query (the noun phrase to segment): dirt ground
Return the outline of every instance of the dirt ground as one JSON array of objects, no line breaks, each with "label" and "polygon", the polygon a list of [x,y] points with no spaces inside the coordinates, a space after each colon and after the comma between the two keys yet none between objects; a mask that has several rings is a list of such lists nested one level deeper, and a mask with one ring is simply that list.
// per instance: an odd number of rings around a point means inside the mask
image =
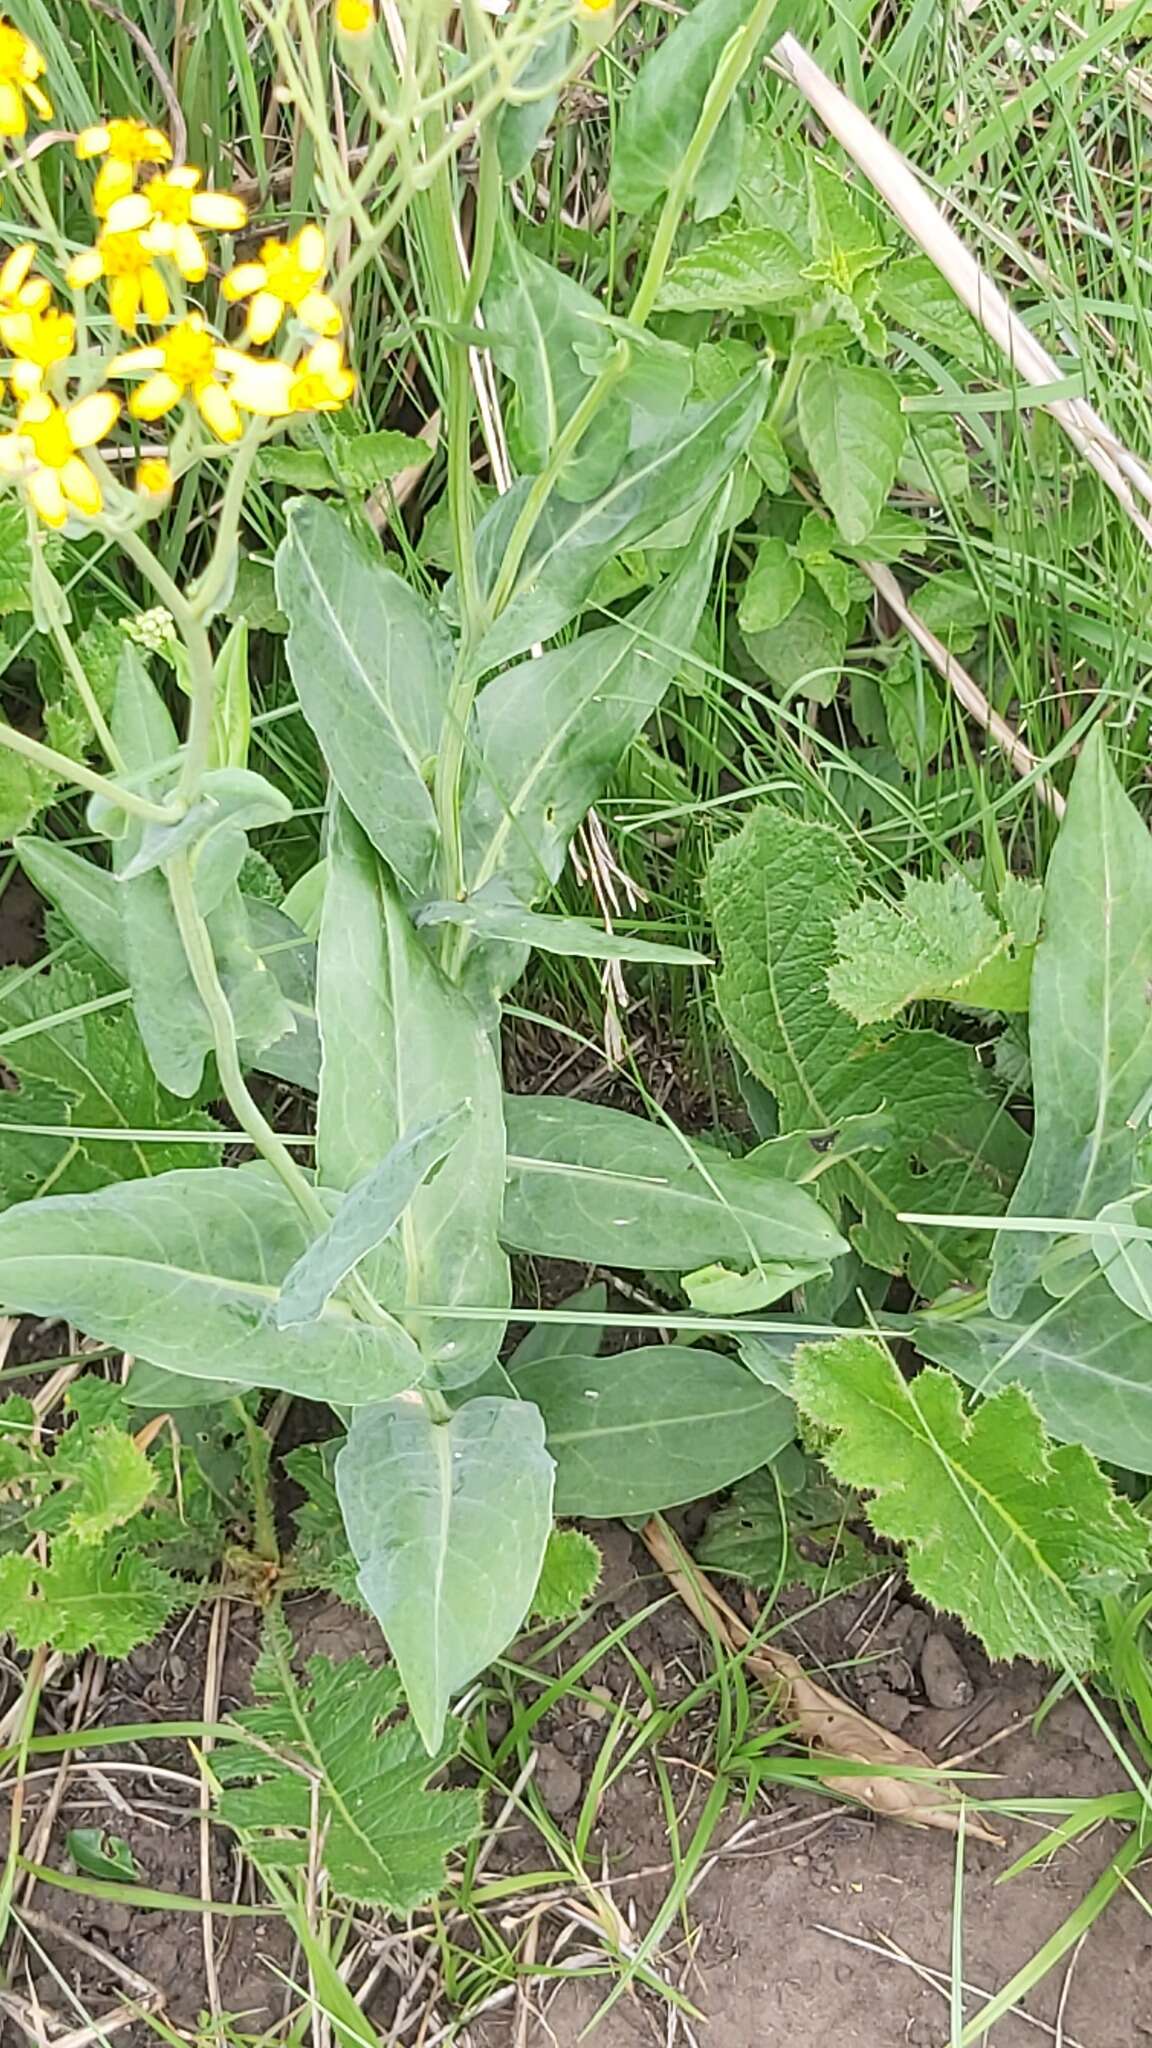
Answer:
[{"label": "dirt ground", "polygon": [[[745,1813],[733,1804],[713,1840],[684,1925],[671,1926],[653,1962],[699,2013],[676,2038],[708,2048],[946,2048],[956,1846],[948,1835],[916,1831],[788,1790],[762,1794]],[[998,1796],[1095,1795],[1121,1786],[1121,1768],[1080,1702],[1064,1699],[1034,1737],[1029,1724],[1045,1685],[1030,1669],[991,1671],[974,1645],[951,1636],[960,1664],[926,1645],[930,1622],[884,1582],[839,1600],[787,1634],[788,1646],[825,1674],[850,1698],[878,1712],[934,1755],[959,1757],[992,1742],[972,1766],[999,1774],[985,1789]],[[69,1986],[88,2015],[104,2014],[141,1989],[124,1983],[124,1965],[162,1995],[169,2022],[192,2031],[207,2002],[201,1923],[195,1918],[39,1889],[32,1900],[42,1953],[8,1980],[76,2027]],[[1152,2039],[1152,1911],[1128,1893],[1113,1901],[1082,1947],[988,2037],[996,2048],[1135,2048]],[[124,1769],[142,1749],[89,1752],[68,1785],[44,1860],[61,1865],[67,1827],[100,1825],[130,1841],[144,1884],[194,1895],[202,1889],[197,1792],[186,1746],[149,1744],[147,1759],[179,1777]],[[969,2017],[1048,1938],[1088,1888],[1118,1839],[1108,1832],[1001,1887],[998,1876],[1034,1836],[1013,1825],[1003,1848],[969,1840],[964,1856],[963,1963]],[[608,1787],[588,1857],[633,1939],[645,1935],[669,1885],[668,1837],[651,1771],[646,1762]],[[106,1675],[84,1714],[102,1724],[200,1715],[207,1626],[204,1617]],[[220,2003],[252,2037],[278,2014],[304,1975],[282,1925],[272,1916],[216,1924]],[[534,1984],[529,2000],[513,1993],[455,2038],[476,2048],[573,2048],[611,1987],[609,1977]],[[445,1996],[413,1984],[421,1941],[383,1940],[366,1932],[380,1965],[366,2009],[386,2040],[426,2047],[453,2019]],[[604,1732],[602,1720],[569,1699],[537,1728],[536,1787],[561,1827],[571,1824]],[[629,1643],[667,1699],[680,1698],[706,1667],[707,1651],[692,1620],[674,1599],[635,1629]],[[605,1587],[585,1639],[592,1643],[665,1590],[646,1556],[621,1527],[596,1527],[606,1554]],[[374,1626],[328,1601],[299,1604],[293,1619],[304,1650],[379,1652]],[[667,2005],[646,1992],[622,1997],[593,2032],[600,2048],[669,2042]],[[702,1728],[686,1721],[664,1753],[689,1826],[704,1789]],[[537,1961],[578,1969],[595,1950],[562,1911],[541,1913],[533,1938]],[[514,1811],[486,1858],[487,1871],[542,1868],[539,1832]],[[243,1701],[257,1634],[254,1615],[234,1608],[221,1710]],[[209,1865],[216,1899],[254,1897],[225,1840],[212,1835]],[[585,1682],[615,1696],[628,1681],[628,1666],[615,1655],[589,1670]],[[51,1717],[70,1725],[78,1704],[68,1676],[50,1697]],[[0,2020],[3,2048],[36,2036],[12,2017]],[[950,1690],[955,1706],[931,1706],[924,1693],[927,1654],[937,1697]],[[114,2037],[128,2048],[156,2038],[129,2026]],[[1136,1871],[1136,1886],[1152,1898],[1152,1873]],[[24,1838],[35,1838],[38,1806],[34,1796]]]}]

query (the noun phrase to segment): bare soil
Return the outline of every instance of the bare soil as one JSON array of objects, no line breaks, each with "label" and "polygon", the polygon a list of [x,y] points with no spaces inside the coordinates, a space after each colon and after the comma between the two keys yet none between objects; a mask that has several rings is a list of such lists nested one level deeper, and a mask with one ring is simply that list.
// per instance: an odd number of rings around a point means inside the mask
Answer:
[{"label": "bare soil", "polygon": [[[673,1923],[652,1962],[699,2014],[677,2038],[668,2033],[668,2007],[652,1993],[625,1993],[595,2028],[599,2048],[627,2048],[679,2038],[709,2048],[946,2048],[955,1875],[953,1838],[880,1821],[822,1798],[779,1788],[727,1813],[712,1842],[684,1924]],[[1089,1796],[1121,1787],[1123,1771],[1082,1703],[1065,1699],[1034,1733],[1030,1721],[1046,1691],[1042,1676],[1024,1666],[992,1671],[975,1646],[949,1631],[955,1661],[935,1670],[932,1689],[964,1695],[955,1706],[931,1706],[924,1692],[926,1622],[894,1582],[848,1595],[785,1633],[786,1644],[856,1703],[872,1705],[934,1756],[955,1757],[990,1744],[970,1766],[999,1774],[982,1787],[998,1796]],[[162,1995],[167,2021],[190,2034],[208,2005],[201,1921],[195,1914],[148,1910],[37,1887],[39,1956],[26,1954],[8,1983],[73,2027],[122,2005],[125,1965]],[[144,1883],[171,1893],[200,1894],[202,1852],[194,1768],[184,1742],[89,1751],[77,1758],[46,1848],[34,1843],[50,1775],[35,1779],[23,1835],[50,1864],[64,1867],[67,1828],[100,1825],[130,1842]],[[1138,2048],[1152,2037],[1152,1906],[1124,1893],[1111,1903],[1084,1943],[989,2037],[995,2048]],[[968,1840],[963,1861],[963,1962],[968,2016],[1042,1945],[1087,1890],[1119,1839],[1110,1831],[1001,1887],[1000,1874],[1034,1835],[1011,1825],[1004,1847]],[[608,1785],[587,1859],[619,1914],[622,1941],[643,1938],[670,1884],[668,1835],[651,1769],[646,1761]],[[209,1622],[202,1613],[172,1639],[142,1651],[102,1678],[83,1709],[89,1724],[200,1716]],[[253,2036],[279,2016],[306,1979],[281,1922],[272,1913],[214,1923],[220,2004]],[[579,1974],[565,1982],[535,1980],[455,2036],[477,2048],[573,2048],[613,1985],[611,1976]],[[365,1932],[381,1965],[365,2009],[386,2040],[430,2042],[454,2015],[434,1980],[412,1985],[425,1945]],[[570,1826],[604,1735],[605,1720],[569,1698],[537,1727],[536,1788],[561,1829]],[[708,1667],[708,1646],[674,1599],[634,1628],[628,1643],[667,1700],[681,1697]],[[607,1563],[602,1598],[582,1637],[590,1644],[662,1593],[648,1558],[621,1527],[597,1526]],[[510,1941],[532,1940],[536,1961],[583,1972],[603,1949],[580,1933],[575,1892],[550,1911],[538,1891],[502,1924]],[[381,1653],[374,1625],[331,1602],[301,1601],[292,1616],[304,1651]],[[708,1783],[705,1729],[689,1719],[665,1752],[686,1839]],[[234,1607],[220,1710],[243,1703],[258,1631],[254,1612]],[[487,1859],[487,1869],[541,1869],[548,1861],[536,1826],[514,1809]],[[214,1898],[256,1901],[250,1878],[218,1831],[207,1849]],[[627,1662],[614,1653],[586,1674],[609,1703],[631,1681]],[[69,1727],[77,1716],[77,1674],[64,1674],[48,1696],[48,1719]],[[0,2014],[2,2048],[36,2038],[29,2022]],[[116,2031],[125,2048],[155,2039],[140,2025]],[[1135,1872],[1144,1902],[1152,1898],[1152,1871]],[[182,1774],[180,1780],[148,1775],[146,1764]]]}]

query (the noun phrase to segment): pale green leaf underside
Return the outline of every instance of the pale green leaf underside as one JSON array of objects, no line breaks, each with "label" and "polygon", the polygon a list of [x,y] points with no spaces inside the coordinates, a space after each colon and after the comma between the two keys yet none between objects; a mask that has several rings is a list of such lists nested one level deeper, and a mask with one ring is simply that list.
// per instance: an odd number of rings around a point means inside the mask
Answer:
[{"label": "pale green leaf underside", "polygon": [[423,1367],[412,1340],[394,1323],[371,1328],[335,1305],[313,1323],[279,1331],[271,1318],[280,1283],[310,1241],[298,1208],[286,1189],[257,1170],[212,1168],[174,1172],[100,1191],[21,1204],[0,1217],[0,1298],[6,1309],[67,1319],[88,1335],[179,1373],[343,1403],[383,1399],[418,1382]]},{"label": "pale green leaf underside", "polygon": [[506,1646],[526,1616],[539,1576],[552,1514],[553,1469],[539,1412],[527,1402],[478,1397],[462,1406],[447,1423],[432,1423],[423,1404],[403,1401],[358,1409],[336,1463],[336,1484],[351,1545],[358,1561],[360,1591],[385,1632],[422,1738],[430,1752],[439,1748],[449,1701]]}]

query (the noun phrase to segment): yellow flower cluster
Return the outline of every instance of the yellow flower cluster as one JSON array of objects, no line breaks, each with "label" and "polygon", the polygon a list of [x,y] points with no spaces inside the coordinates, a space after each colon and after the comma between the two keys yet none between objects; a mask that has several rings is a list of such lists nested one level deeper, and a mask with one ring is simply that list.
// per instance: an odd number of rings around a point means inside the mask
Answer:
[{"label": "yellow flower cluster", "polygon": [[[289,240],[266,239],[256,259],[239,263],[223,276],[224,305],[245,305],[244,327],[233,346],[212,328],[203,311],[186,303],[185,286],[203,284],[210,266],[203,232],[237,234],[248,225],[248,211],[239,194],[204,190],[202,171],[173,163],[172,145],[161,130],[132,117],[112,119],[82,131],[74,144],[79,161],[100,160],[91,200],[98,227],[93,243],[73,257],[65,273],[74,294],[103,281],[111,321],[132,336],[142,320],[157,331],[149,344],[124,349],[103,365],[104,377],[135,379],[127,410],[136,421],[154,422],[188,405],[219,442],[234,442],[244,431],[245,415],[268,420],[344,406],[355,389],[355,377],[344,361],[341,312],[326,290],[327,257],[322,230],[310,223]],[[109,434],[121,414],[121,399],[105,388],[69,402],[66,386],[76,340],[76,317],[55,304],[51,283],[33,272],[34,244],[13,247],[0,265],[0,342],[10,358],[8,376],[18,408],[10,429],[0,432],[0,477],[19,480],[41,520],[61,527],[73,512],[94,518],[104,507],[99,467],[85,457]],[[45,60],[29,39],[0,16],[0,136],[24,136],[29,104],[46,119],[52,105],[38,83]],[[174,481],[166,458],[148,454],[136,468],[138,500],[156,508],[165,501]],[[290,315],[304,338],[293,361],[255,352],[282,332]]]}]

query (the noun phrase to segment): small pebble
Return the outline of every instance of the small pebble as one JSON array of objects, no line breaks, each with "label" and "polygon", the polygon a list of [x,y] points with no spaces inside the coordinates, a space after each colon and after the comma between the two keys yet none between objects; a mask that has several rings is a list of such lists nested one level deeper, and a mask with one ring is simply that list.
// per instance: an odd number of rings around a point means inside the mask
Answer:
[{"label": "small pebble", "polygon": [[926,1637],[920,1659],[920,1672],[925,1693],[932,1707],[954,1709],[968,1705],[975,1695],[972,1682],[958,1654],[949,1639],[940,1631],[934,1631]]},{"label": "small pebble", "polygon": [[892,1732],[900,1732],[912,1711],[908,1700],[895,1691],[887,1687],[881,1687],[865,1695],[865,1709],[870,1718],[880,1726]]},{"label": "small pebble", "polygon": [[537,1751],[537,1762],[534,1778],[539,1794],[553,1817],[560,1817],[572,1810],[580,1801],[583,1791],[583,1781],[580,1771],[552,1744],[542,1744]]}]

